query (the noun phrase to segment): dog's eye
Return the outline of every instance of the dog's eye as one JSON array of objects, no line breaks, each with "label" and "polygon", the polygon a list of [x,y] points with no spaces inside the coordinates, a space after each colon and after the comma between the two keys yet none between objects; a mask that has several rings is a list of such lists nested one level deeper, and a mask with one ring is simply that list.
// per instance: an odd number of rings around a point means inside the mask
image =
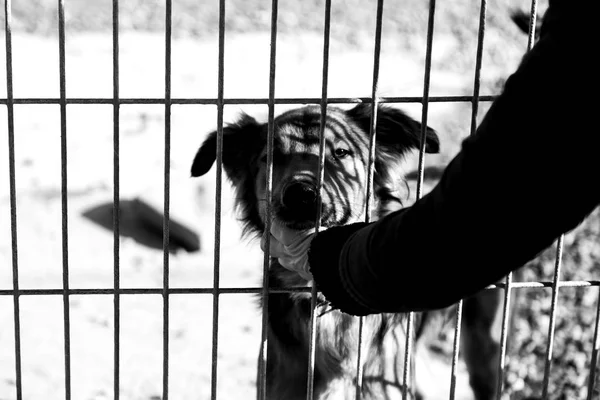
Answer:
[{"label": "dog's eye", "polygon": [[353,153],[349,150],[344,148],[336,148],[334,151],[334,153],[335,157],[339,159],[344,158],[351,155]]}]

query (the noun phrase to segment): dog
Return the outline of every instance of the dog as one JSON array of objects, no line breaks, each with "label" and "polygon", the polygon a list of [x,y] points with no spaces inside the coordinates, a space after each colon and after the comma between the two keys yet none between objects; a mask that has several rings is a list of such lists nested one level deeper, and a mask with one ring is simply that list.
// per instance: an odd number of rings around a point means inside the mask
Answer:
[{"label": "dog", "polygon": [[[347,110],[331,106],[326,109],[324,136],[324,164],[321,194],[317,188],[320,142],[321,106],[307,106],[287,111],[273,120],[272,218],[293,229],[305,229],[315,226],[316,214],[320,210],[321,226],[328,227],[365,221],[365,214],[372,105],[361,103]],[[363,382],[357,383],[358,329],[359,319],[337,310],[328,310],[323,298],[319,296],[314,374],[314,398],[319,400],[334,399],[355,399],[358,389],[363,400],[400,399],[404,390],[414,394],[413,398],[421,398],[412,373],[406,388],[403,384],[406,317],[400,314],[379,314],[363,317],[362,356]],[[258,397],[270,400],[298,400],[306,398],[309,355],[311,293],[295,292],[291,293],[269,293],[268,298],[268,337],[265,394],[258,388]],[[236,203],[246,233],[262,236],[265,230],[268,200],[266,194],[268,125],[257,121],[244,113],[237,121],[223,128],[223,167],[236,193]],[[378,105],[377,116],[372,199],[372,218],[380,218],[402,207],[405,188],[401,168],[403,157],[420,147],[422,125],[400,110],[389,106]],[[498,350],[498,340],[491,335],[491,327],[495,320],[500,299],[495,290],[486,292],[465,301],[463,311],[463,350],[476,400],[490,400],[495,393]],[[217,134],[215,130],[209,134],[198,150],[191,168],[192,177],[198,177],[207,173],[215,162]],[[269,285],[271,289],[309,286],[301,276],[284,268],[273,257],[269,271]],[[424,150],[429,153],[439,153],[440,142],[436,131],[426,126]],[[415,336],[418,341],[430,325],[430,314],[417,314],[415,318]],[[264,367],[259,356],[259,371]]]}]

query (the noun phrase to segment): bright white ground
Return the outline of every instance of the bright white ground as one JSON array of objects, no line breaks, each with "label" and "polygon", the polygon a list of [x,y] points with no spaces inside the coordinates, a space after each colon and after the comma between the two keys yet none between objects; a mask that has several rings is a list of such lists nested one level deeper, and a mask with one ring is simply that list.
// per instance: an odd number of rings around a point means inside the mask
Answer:
[{"label": "bright white ground", "polygon": [[[19,282],[21,289],[62,288],[62,264],[60,176],[60,115],[58,105],[16,105],[15,114]],[[113,177],[112,105],[69,105],[67,111],[68,171],[69,284],[71,288],[113,288],[113,234],[81,217],[82,211],[112,199]],[[204,135],[216,126],[215,106],[172,106],[171,153],[171,216],[199,232],[203,251],[195,254],[182,253],[170,256],[170,287],[211,287],[213,280],[214,218],[214,171],[200,179],[189,179],[190,162]],[[96,400],[113,398],[113,298],[105,294],[70,297],[72,399]],[[64,398],[64,358],[63,305],[61,296],[23,296],[20,300],[23,394],[25,400],[51,400]],[[181,400],[210,398],[212,297],[208,295],[172,295],[170,299],[170,347],[169,366],[170,398]],[[162,298],[158,295],[121,296],[121,400],[158,399],[162,391]],[[164,105],[123,105],[120,123],[121,195],[124,200],[139,196],[161,209],[163,199]],[[260,338],[260,314],[252,295],[234,294],[220,297],[218,376],[219,399],[253,398],[255,387],[255,364]],[[109,35],[70,36],[67,45],[67,97],[112,97],[112,41]],[[122,34],[120,58],[120,97],[164,97],[164,38],[157,34]],[[15,35],[13,41],[14,97],[59,97],[57,39]],[[276,95],[280,97],[320,97],[322,40],[314,35],[278,39]],[[268,97],[268,35],[228,36],[226,51],[225,97]],[[214,38],[203,42],[190,39],[173,40],[172,97],[217,97],[217,42]],[[224,184],[220,281],[222,287],[258,287],[261,281],[262,255],[255,241],[241,240],[239,227],[232,213],[231,191]],[[329,97],[371,95],[372,52],[349,50],[331,45]],[[379,91],[382,96],[422,96],[423,57],[402,52],[385,40],[383,46]],[[120,287],[163,287],[163,254],[123,237],[120,243]],[[12,276],[6,108],[1,107],[0,118],[0,289],[12,289]],[[15,399],[13,297],[0,295],[0,400]],[[460,135],[467,135],[471,110],[454,104],[431,104],[429,124],[439,129],[444,141],[443,126],[460,126]],[[433,71],[431,95],[469,94],[473,79],[472,70],[467,73],[446,73],[440,68]],[[450,376],[448,367],[434,361],[420,365],[425,386],[438,398],[447,398]],[[265,118],[265,106],[227,106],[224,120],[231,121],[240,110]],[[470,399],[465,375],[460,369],[457,399]],[[441,38],[433,59],[449,57]],[[416,118],[421,118],[420,105],[403,106]],[[519,59],[515,58],[502,68],[510,70]],[[456,149],[456,143],[450,143],[446,157]],[[0,93],[5,93],[5,78],[1,78]]]}]

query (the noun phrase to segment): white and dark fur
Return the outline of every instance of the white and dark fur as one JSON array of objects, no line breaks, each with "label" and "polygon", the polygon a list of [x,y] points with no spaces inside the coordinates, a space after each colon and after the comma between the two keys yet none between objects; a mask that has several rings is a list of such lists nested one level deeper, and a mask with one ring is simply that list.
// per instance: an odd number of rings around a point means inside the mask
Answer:
[{"label": "white and dark fur", "polygon": [[[272,215],[282,223],[294,229],[304,229],[314,225],[316,210],[321,110],[319,106],[307,106],[286,112],[274,120]],[[324,227],[364,221],[372,107],[366,104],[360,104],[348,110],[331,107],[327,109],[325,128],[325,164],[322,195],[321,223]],[[271,400],[298,400],[306,398],[310,315],[310,293],[278,293],[268,295],[268,349],[266,399]],[[246,232],[261,236],[264,232],[267,200],[265,195],[266,169],[267,125],[245,114],[236,122],[225,126],[223,132],[223,166],[236,192],[236,200]],[[314,393],[314,399],[355,399],[358,344],[358,319],[334,309],[318,318],[317,330]],[[394,107],[379,106],[378,111],[372,202],[376,219],[402,207],[403,182],[400,164],[406,153],[420,148],[421,124]],[[405,316],[398,314],[380,314],[364,317],[362,398],[373,400],[402,398],[405,333]],[[498,345],[491,332],[500,300],[496,292],[488,291],[465,302],[463,312],[463,354],[469,370],[471,385],[478,400],[490,400],[495,392]],[[211,132],[200,148],[192,164],[192,175],[196,177],[207,173],[216,159],[216,132]],[[288,288],[309,284],[297,274],[284,269],[274,258],[270,265],[269,288]],[[439,138],[434,130],[426,128],[425,152],[435,153],[439,151]],[[417,340],[430,325],[428,318],[418,314],[415,322]],[[408,383],[411,391],[415,391],[414,380]]]}]

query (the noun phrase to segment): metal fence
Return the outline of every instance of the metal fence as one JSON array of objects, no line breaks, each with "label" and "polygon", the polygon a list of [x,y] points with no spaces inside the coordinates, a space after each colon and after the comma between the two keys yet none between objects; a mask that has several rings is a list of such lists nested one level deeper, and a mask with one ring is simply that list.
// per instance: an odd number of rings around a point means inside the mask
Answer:
[{"label": "metal fence", "polygon": [[[263,287],[220,287],[220,265],[223,109],[225,105],[268,104],[269,147],[272,149],[274,110],[276,104],[320,104],[324,115],[328,104],[356,103],[361,102],[372,103],[374,113],[378,103],[421,103],[423,130],[418,166],[419,177],[417,191],[417,199],[422,195],[424,164],[424,137],[428,116],[428,104],[434,102],[470,102],[472,106],[471,133],[475,131],[480,102],[494,101],[495,95],[480,95],[480,77],[486,21],[487,1],[481,0],[477,53],[472,96],[429,96],[432,49],[436,0],[430,0],[423,93],[422,97],[379,97],[378,86],[383,0],[378,0],[372,88],[372,96],[364,98],[328,98],[329,39],[331,8],[331,0],[325,0],[322,84],[322,96],[318,98],[275,98],[275,89],[278,0],[272,0],[270,43],[269,98],[224,98],[225,0],[219,0],[218,71],[218,92],[216,98],[171,98],[172,0],[166,0],[165,67],[165,89],[163,98],[120,98],[119,49],[119,0],[112,0],[113,20],[112,42],[113,80],[113,98],[70,98],[66,96],[65,43],[65,0],[58,0],[58,30],[60,77],[60,98],[13,98],[12,0],[5,1],[6,78],[7,88],[6,98],[0,100],[7,107],[10,187],[10,220],[12,239],[12,290],[0,290],[0,296],[12,296],[14,305],[14,320],[16,399],[22,400],[22,386],[20,303],[21,296],[61,296],[63,301],[64,329],[64,343],[65,399],[71,400],[71,336],[70,300],[72,295],[105,295],[114,298],[114,399],[120,398],[120,309],[120,296],[154,294],[163,296],[163,330],[162,399],[169,399],[169,299],[172,294],[192,294],[213,296],[211,398],[217,399],[217,378],[220,296],[235,293],[247,293],[260,294],[267,299],[269,256],[264,256]],[[71,104],[104,104],[113,106],[114,192],[113,224],[114,228],[114,287],[109,289],[76,289],[69,286],[69,243],[67,188],[67,107]],[[200,288],[171,288],[169,284],[169,232],[171,129],[171,106],[182,104],[216,105],[218,126],[215,224],[214,273],[213,286]],[[21,104],[56,104],[60,106],[61,138],[62,261],[62,288],[50,289],[19,289],[19,252],[17,238],[17,210],[16,187],[14,106]],[[120,190],[120,106],[129,104],[164,104],[164,165],[163,288],[122,288],[120,281],[119,210]],[[542,398],[547,399],[554,338],[554,331],[559,289],[563,287],[600,287],[599,281],[560,281],[563,236],[558,239],[553,281],[514,283],[510,274],[503,284],[491,285],[489,289],[504,289],[504,302],[500,361],[498,368],[501,376],[496,398],[501,399],[508,331],[509,307],[512,289],[551,287],[552,297]],[[314,288],[296,288],[274,292],[312,291],[313,306],[308,387],[308,399],[312,398],[317,320],[314,315],[316,293]],[[455,396],[461,325],[462,301],[457,308],[451,375],[451,399]],[[592,399],[600,344],[600,305],[596,317],[592,359],[588,382],[588,400]],[[413,315],[409,314],[404,379],[409,377],[409,358],[413,350],[412,325]],[[537,1],[532,1],[528,49],[533,46]],[[262,317],[262,344],[267,341],[267,300]],[[266,371],[259,371],[258,385],[266,385]],[[267,189],[271,191],[271,174],[267,175]],[[362,374],[359,359],[358,378]],[[266,351],[260,356],[266,361]],[[321,157],[321,179],[323,162]],[[272,159],[269,163],[272,173]]]}]

